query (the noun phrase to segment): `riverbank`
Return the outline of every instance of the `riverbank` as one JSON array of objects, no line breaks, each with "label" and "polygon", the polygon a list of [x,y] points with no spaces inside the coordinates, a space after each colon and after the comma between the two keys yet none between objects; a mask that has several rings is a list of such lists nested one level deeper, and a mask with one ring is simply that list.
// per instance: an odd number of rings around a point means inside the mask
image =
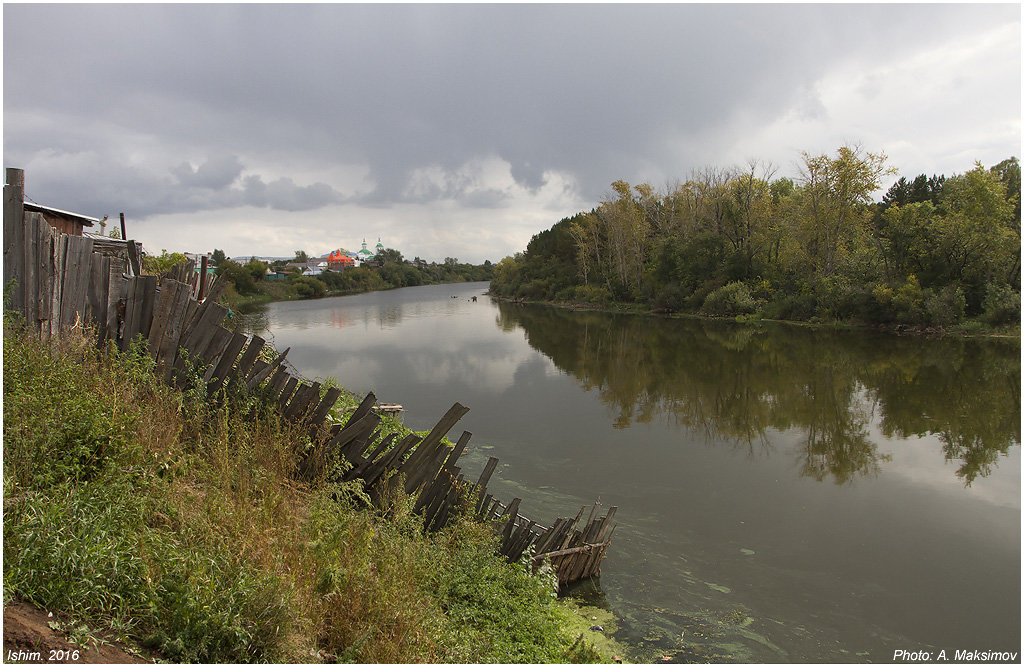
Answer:
[{"label": "riverbank", "polygon": [[818,329],[884,332],[901,335],[978,337],[1020,339],[1020,323],[997,326],[990,325],[979,319],[974,319],[946,327],[926,327],[904,324],[871,324],[817,319],[809,321],[776,319],[752,315],[740,315],[733,317],[716,316],[688,313],[670,312],[638,303],[614,302],[599,304],[528,299],[496,295],[488,291],[488,296],[508,303],[540,305],[573,311],[584,311],[657,317],[664,319],[686,319],[693,320],[732,321],[752,324],[762,322]]},{"label": "riverbank", "polygon": [[[4,383],[4,603],[27,602],[58,616],[76,642],[87,644],[102,636],[153,652],[171,662],[548,662],[601,660],[590,643],[571,633],[573,606],[557,599],[551,581],[522,564],[509,565],[495,554],[495,538],[490,528],[464,517],[436,534],[426,534],[409,498],[399,493],[386,498],[381,509],[369,509],[360,487],[328,473],[309,483],[296,481],[294,464],[309,436],[256,394],[237,393],[211,402],[201,381],[188,381],[182,389],[171,389],[152,373],[153,360],[142,349],[97,353],[88,337],[68,335],[57,347],[44,346],[5,328]],[[358,397],[344,393],[337,410],[356,404]]]}]

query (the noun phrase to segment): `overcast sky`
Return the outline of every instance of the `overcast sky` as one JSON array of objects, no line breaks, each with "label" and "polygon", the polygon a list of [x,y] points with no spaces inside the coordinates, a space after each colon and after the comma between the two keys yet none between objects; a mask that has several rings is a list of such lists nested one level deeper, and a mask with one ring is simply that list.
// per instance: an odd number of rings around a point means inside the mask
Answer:
[{"label": "overcast sky", "polygon": [[978,159],[987,166],[1020,152],[1021,86],[1020,4],[995,5],[677,5],[423,5],[82,5],[4,4],[4,165],[26,169],[26,194],[36,202],[99,217],[126,212],[128,232],[151,252],[225,250],[228,255],[290,255],[298,248],[317,255],[339,247],[356,250],[363,238],[430,260],[495,261],[523,249],[533,234],[602,200],[616,178],[662,186],[705,166],[730,167],[754,158],[777,164],[778,174],[795,176],[799,152],[824,153],[850,141],[886,154],[903,175],[964,172]]}]

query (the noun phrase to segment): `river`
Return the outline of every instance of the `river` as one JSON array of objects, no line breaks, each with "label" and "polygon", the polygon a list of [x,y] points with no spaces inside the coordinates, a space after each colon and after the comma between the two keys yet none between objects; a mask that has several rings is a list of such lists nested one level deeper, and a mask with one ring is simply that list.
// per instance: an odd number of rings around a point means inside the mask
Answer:
[{"label": "river", "polygon": [[255,325],[307,377],[335,376],[347,388],[405,405],[404,423],[427,430],[456,400],[472,409],[456,428],[475,434],[461,464],[471,478],[491,455],[502,461],[489,489],[505,501],[522,497],[522,513],[545,524],[596,500],[619,507],[616,532],[599,581],[578,587],[572,594],[613,611],[619,619],[616,635],[635,651],[626,659],[731,662],[893,662],[896,650],[928,652],[931,660],[954,659],[956,650],[1009,651],[1020,655],[1021,564],[1020,353],[1019,341],[928,338],[791,326],[617,315],[497,302],[484,295],[487,283],[419,287],[347,297],[269,304]]}]

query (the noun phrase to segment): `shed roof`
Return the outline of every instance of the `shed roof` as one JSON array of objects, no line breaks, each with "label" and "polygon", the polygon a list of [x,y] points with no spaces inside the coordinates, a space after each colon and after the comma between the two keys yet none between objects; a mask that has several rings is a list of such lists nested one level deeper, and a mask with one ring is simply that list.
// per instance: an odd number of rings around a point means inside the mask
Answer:
[{"label": "shed roof", "polygon": [[81,221],[84,226],[92,226],[100,221],[100,219],[76,213],[34,203],[30,202],[24,202],[24,210],[42,213],[49,213],[71,218]]}]

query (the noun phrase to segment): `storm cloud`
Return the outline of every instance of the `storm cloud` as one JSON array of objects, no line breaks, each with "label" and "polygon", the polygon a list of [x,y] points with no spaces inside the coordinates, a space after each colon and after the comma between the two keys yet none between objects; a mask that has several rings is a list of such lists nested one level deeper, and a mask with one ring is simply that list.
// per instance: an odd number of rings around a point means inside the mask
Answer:
[{"label": "storm cloud", "polygon": [[[523,248],[530,235],[566,216],[595,205],[616,178],[662,184],[706,165],[727,166],[755,157],[773,162],[789,174],[800,151],[826,152],[850,140],[886,152],[903,174],[964,171],[977,159],[990,164],[1016,153],[1020,144],[1020,9],[1014,5],[57,5],[4,5],[4,164],[25,168],[29,195],[42,202],[96,216],[127,210],[143,243],[175,247],[166,234],[168,215],[185,225],[175,237],[185,251],[225,247],[229,254],[287,254],[299,246],[317,253],[373,235],[411,256],[495,260]],[[244,222],[292,228],[294,238],[275,228],[241,237],[224,231]]]}]

